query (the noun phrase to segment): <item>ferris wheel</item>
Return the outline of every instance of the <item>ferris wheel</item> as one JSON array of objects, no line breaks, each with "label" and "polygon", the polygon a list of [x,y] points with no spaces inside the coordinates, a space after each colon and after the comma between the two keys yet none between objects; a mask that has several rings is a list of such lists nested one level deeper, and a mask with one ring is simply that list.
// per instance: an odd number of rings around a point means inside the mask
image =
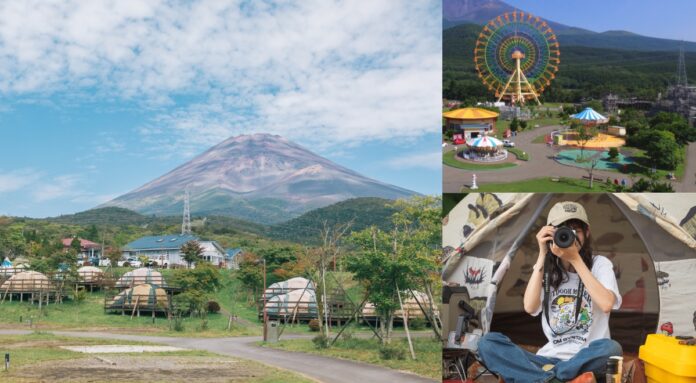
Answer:
[{"label": "ferris wheel", "polygon": [[548,23],[531,14],[519,11],[514,11],[498,16],[485,25],[476,42],[474,53],[474,62],[480,79],[489,90],[494,92],[499,101],[505,99],[514,104],[523,104],[530,98],[541,104],[538,97],[554,78],[560,63],[560,51],[556,36]]}]

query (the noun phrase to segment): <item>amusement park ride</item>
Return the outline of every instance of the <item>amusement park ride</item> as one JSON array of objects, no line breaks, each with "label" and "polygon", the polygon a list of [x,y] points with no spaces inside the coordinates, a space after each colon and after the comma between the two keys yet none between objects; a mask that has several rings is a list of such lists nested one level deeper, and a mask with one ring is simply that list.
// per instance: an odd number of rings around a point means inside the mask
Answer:
[{"label": "amusement park ride", "polygon": [[529,13],[516,11],[498,16],[485,25],[477,40],[474,51],[474,61],[479,77],[489,90],[494,91],[498,102],[505,100],[513,104],[523,105],[527,100],[533,100],[540,104],[539,96],[555,77],[560,61],[559,45],[555,35],[548,23]]}]

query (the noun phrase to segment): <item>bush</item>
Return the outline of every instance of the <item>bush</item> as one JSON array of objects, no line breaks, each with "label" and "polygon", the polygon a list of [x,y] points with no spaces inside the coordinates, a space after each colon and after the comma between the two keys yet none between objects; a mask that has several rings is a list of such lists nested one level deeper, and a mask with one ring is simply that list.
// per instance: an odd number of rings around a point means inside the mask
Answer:
[{"label": "bush", "polygon": [[318,332],[320,329],[320,323],[318,319],[313,319],[309,321],[308,326],[311,332]]},{"label": "bush", "polygon": [[424,318],[417,318],[419,317],[411,319],[408,320],[408,324],[409,328],[416,331],[418,330],[422,330],[426,328],[427,322]]},{"label": "bush", "polygon": [[320,334],[311,339],[317,349],[325,349],[329,347],[330,339],[325,336],[326,335]]},{"label": "bush", "polygon": [[181,332],[185,330],[185,329],[182,316],[175,316],[173,319],[173,329],[174,331]]},{"label": "bush", "polygon": [[617,148],[615,147],[613,147],[609,149],[608,154],[610,160],[613,161],[617,161],[618,159],[619,152]]},{"label": "bush", "polygon": [[127,261],[123,263],[123,267],[131,267],[131,266],[130,262]]},{"label": "bush", "polygon": [[215,301],[209,301],[207,304],[207,309],[209,313],[218,313],[221,309],[220,304]]},{"label": "bush", "polygon": [[79,303],[83,302],[86,298],[86,292],[84,289],[80,289],[75,292],[74,297],[75,302]]},{"label": "bush", "polygon": [[381,347],[379,351],[381,359],[388,360],[405,360],[406,353],[404,349],[397,346],[391,345],[386,345]]}]

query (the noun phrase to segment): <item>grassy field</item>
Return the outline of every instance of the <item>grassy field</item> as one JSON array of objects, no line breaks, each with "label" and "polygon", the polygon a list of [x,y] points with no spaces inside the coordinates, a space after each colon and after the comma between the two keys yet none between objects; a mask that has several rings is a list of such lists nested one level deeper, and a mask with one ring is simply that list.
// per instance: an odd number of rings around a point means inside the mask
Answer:
[{"label": "grassy field", "polygon": [[[549,177],[543,177],[524,181],[505,183],[487,183],[479,186],[478,192],[518,192],[523,189],[526,192],[609,192],[613,191],[613,187],[608,186],[601,180],[595,180],[592,190],[589,187],[589,181],[576,179],[565,178],[561,177],[558,181],[554,181]],[[463,190],[468,192],[468,189]]]},{"label": "grassy field", "polygon": [[508,151],[513,154],[517,157],[517,159],[524,161],[528,161],[529,159],[529,155],[528,153],[516,148],[507,148]]},{"label": "grassy field", "polygon": [[443,164],[453,167],[466,170],[492,170],[508,168],[517,166],[516,164],[507,162],[503,163],[495,164],[474,164],[466,163],[456,160],[454,151],[450,151],[443,154]]},{"label": "grassy field", "polygon": [[317,349],[310,339],[303,339],[287,340],[276,343],[263,345],[263,346],[285,350],[318,354],[330,357],[354,360],[387,367],[399,370],[409,371],[419,375],[437,379],[441,378],[441,343],[438,339],[420,337],[413,339],[416,360],[411,360],[406,339],[393,339],[393,345],[405,351],[405,357],[402,361],[397,359],[385,360],[380,357],[380,346],[378,341],[374,339],[360,339],[356,338],[346,339],[339,339],[332,347],[325,349]]},{"label": "grassy field", "polygon": [[91,345],[132,345],[149,343],[91,338],[73,338],[44,333],[33,333],[28,335],[4,336],[0,337],[0,350],[10,353],[11,367],[8,372],[0,371],[0,381],[10,383],[21,383],[40,381],[81,382],[211,382],[226,381],[228,377],[236,382],[252,382],[279,383],[284,382],[307,383],[312,381],[295,374],[266,366],[256,362],[226,357],[204,351],[190,350],[171,352],[139,353],[117,353],[101,354],[101,357],[116,363],[116,366],[109,365],[89,354],[70,351],[59,347],[74,345],[84,346]]},{"label": "grassy field", "polygon": [[[260,335],[263,329],[256,317],[256,310],[253,304],[249,305],[237,280],[227,271],[223,271],[223,287],[214,294],[213,300],[217,301],[223,309],[240,318],[237,322],[233,322],[230,331],[226,331],[229,317],[222,313],[208,314],[205,327],[201,318],[183,318],[184,331],[170,330],[170,323],[165,316],[159,315],[154,319],[149,315],[130,317],[130,312],[125,315],[104,312],[105,293],[100,291],[86,294],[85,298],[81,303],[68,298],[61,304],[50,304],[39,310],[38,305],[25,302],[12,302],[6,301],[0,305],[0,327],[28,328],[31,319],[33,329],[81,329],[94,330],[107,329],[114,332],[155,333],[159,335],[208,337],[254,335]],[[171,275],[171,270],[162,270],[165,279]]]}]

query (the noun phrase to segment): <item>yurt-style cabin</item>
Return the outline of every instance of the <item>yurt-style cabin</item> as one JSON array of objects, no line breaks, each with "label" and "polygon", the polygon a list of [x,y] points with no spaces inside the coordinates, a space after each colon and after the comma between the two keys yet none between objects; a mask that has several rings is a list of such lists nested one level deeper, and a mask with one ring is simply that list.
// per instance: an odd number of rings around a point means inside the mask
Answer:
[{"label": "yurt-style cabin", "polygon": [[302,290],[306,289],[314,291],[315,289],[314,284],[309,280],[305,278],[301,277],[295,277],[285,281],[277,282],[272,284],[268,286],[265,293],[266,293],[267,298],[277,295],[285,294],[291,291],[298,290]]},{"label": "yurt-style cabin", "polygon": [[271,318],[295,319],[299,320],[317,318],[317,304],[315,290],[311,289],[297,289],[284,294],[275,295],[267,300],[266,307],[266,313]]},{"label": "yurt-style cabin", "polygon": [[60,299],[60,294],[58,294],[54,286],[49,279],[44,274],[34,271],[25,271],[14,274],[0,285],[0,299],[3,301],[7,299],[12,300],[14,295],[18,295],[19,300],[23,301],[26,295],[30,295],[32,300],[36,299],[47,302],[51,299]]},{"label": "yurt-style cabin", "polygon": [[124,290],[111,299],[107,301],[105,309],[115,311],[131,311],[166,312],[169,308],[169,297],[164,289],[151,284],[141,284]]},{"label": "yurt-style cabin", "polygon": [[115,287],[120,288],[126,288],[144,284],[152,284],[161,287],[166,286],[166,282],[160,272],[152,270],[148,268],[139,268],[134,270],[133,270],[126,273],[117,280]]},{"label": "yurt-style cabin", "polygon": [[104,274],[102,270],[97,267],[93,266],[84,266],[77,269],[80,282],[87,283],[96,283],[100,282],[103,278]]},{"label": "yurt-style cabin", "polygon": [[[404,317],[404,311],[408,314],[407,318],[410,320],[415,318],[426,319],[427,321],[427,317],[423,311],[423,309],[428,310],[431,306],[430,300],[426,294],[418,291],[413,291],[413,295],[409,292],[401,292],[401,296],[404,310],[400,308],[396,310],[394,316],[395,320],[401,322]],[[362,309],[362,315],[365,321],[374,321],[379,316],[373,303],[367,302]],[[435,314],[438,315],[437,311],[437,307],[434,307]]]}]

